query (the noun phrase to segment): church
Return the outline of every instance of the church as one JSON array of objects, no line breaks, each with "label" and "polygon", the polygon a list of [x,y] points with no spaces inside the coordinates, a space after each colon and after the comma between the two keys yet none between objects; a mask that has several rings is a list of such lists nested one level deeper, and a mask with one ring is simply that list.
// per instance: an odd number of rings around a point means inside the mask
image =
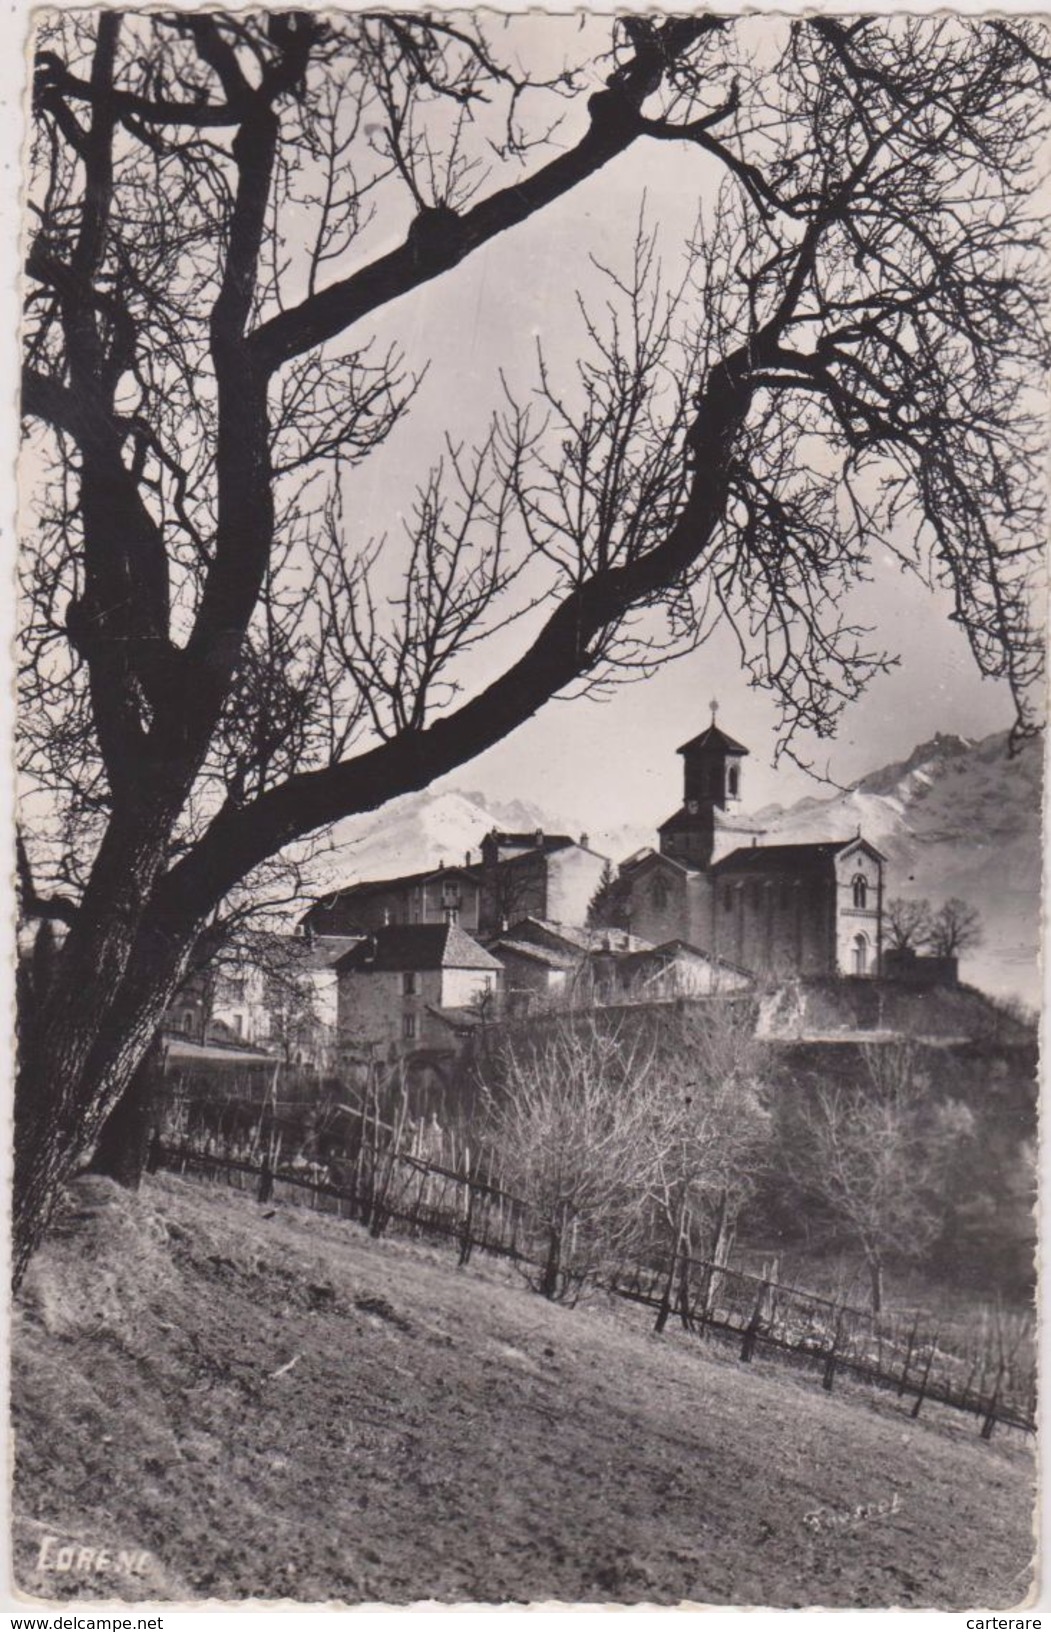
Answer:
[{"label": "church", "polygon": [[796,844],[764,843],[765,832],[743,813],[744,762],[749,750],[718,728],[714,704],[710,727],[677,750],[684,762],[683,805],[659,828],[659,849],[639,851],[620,867],[621,891],[632,933],[659,944],[676,938],[764,979],[834,975],[872,977],[881,974],[883,949],[884,856],[859,835],[851,840]]}]

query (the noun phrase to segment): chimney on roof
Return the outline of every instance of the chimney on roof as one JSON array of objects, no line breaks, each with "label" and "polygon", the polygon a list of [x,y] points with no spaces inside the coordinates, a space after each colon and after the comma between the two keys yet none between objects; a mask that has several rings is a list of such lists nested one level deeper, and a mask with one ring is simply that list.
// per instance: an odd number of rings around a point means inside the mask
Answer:
[{"label": "chimney on roof", "polygon": [[587,849],[590,835],[586,832],[582,832],[580,836],[579,843],[580,847]]},{"label": "chimney on roof", "polygon": [[445,867],[444,858],[440,858],[438,866],[438,871],[443,872]]},{"label": "chimney on roof", "polygon": [[759,835],[753,834],[752,841],[752,848],[757,848],[758,836]]},{"label": "chimney on roof", "polygon": [[471,863],[471,859],[472,853],[469,848],[465,853],[465,865],[470,867]]},{"label": "chimney on roof", "polygon": [[539,826],[534,833],[534,842],[537,847],[542,847],[544,842],[544,830]]}]

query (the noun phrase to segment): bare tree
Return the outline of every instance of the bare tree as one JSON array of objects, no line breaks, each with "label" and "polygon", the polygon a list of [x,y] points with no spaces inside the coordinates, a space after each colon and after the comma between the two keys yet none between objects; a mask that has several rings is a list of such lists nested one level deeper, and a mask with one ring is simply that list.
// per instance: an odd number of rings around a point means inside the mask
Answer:
[{"label": "bare tree", "polygon": [[532,1284],[548,1298],[575,1298],[587,1277],[618,1267],[639,1243],[646,1183],[644,1135],[651,1102],[654,1050],[637,1035],[629,1039],[621,1028],[606,1028],[584,1015],[549,1021],[506,1046],[499,1071],[500,1088],[491,1094],[486,1139],[498,1152],[507,1187],[527,1205],[531,1232],[542,1245],[543,1260]]},{"label": "bare tree", "polygon": [[932,916],[927,938],[930,949],[937,957],[954,957],[981,944],[982,937],[982,925],[978,910],[959,898],[951,898]]},{"label": "bare tree", "polygon": [[931,910],[929,901],[925,898],[910,901],[899,897],[888,900],[884,909],[884,931],[887,946],[892,949],[917,951],[927,943],[931,928]]},{"label": "bare tree", "polygon": [[[1042,544],[1043,411],[1030,386],[1045,361],[1032,167],[1045,127],[1046,37],[1039,21],[903,17],[764,21],[637,17],[588,25],[589,61],[545,75],[527,67],[533,16],[507,25],[505,58],[473,19],[427,14],[44,13],[37,34],[22,407],[35,479],[25,518],[22,717],[27,863],[34,898],[70,927],[45,1012],[23,1034],[16,1111],[15,1278],[39,1239],[61,1181],[130,1083],[203,928],[266,859],[329,823],[425,785],[505,736],[553,695],[643,673],[730,619],[752,678],[779,698],[786,729],[832,730],[839,710],[887,660],[841,608],[877,541],[923,578],[948,582],[981,670],[1011,684],[1024,731],[1040,648],[1029,627],[1027,573]],[[452,439],[437,467],[394,498],[406,525],[401,541],[363,539],[351,474],[405,417],[421,373],[373,336],[373,320],[435,278],[456,298],[456,266],[636,147],[670,142],[695,154],[702,207],[681,274],[668,279],[649,228],[609,277],[610,300],[584,304],[585,347],[575,380],[542,358],[535,397],[505,397],[475,448]],[[524,617],[530,637],[508,659],[500,633]],[[490,679],[459,663],[493,640]]]},{"label": "bare tree", "polygon": [[869,1276],[873,1312],[879,1314],[883,1306],[885,1265],[889,1256],[918,1259],[931,1245],[942,1226],[946,1211],[945,1180],[959,1142],[970,1134],[974,1123],[967,1108],[955,1102],[933,1102],[910,1043],[871,1046],[865,1052],[866,1080],[854,1088],[820,1082],[803,1116],[804,1137],[796,1174],[806,1191],[831,1213],[838,1225],[861,1250]]},{"label": "bare tree", "polygon": [[769,1141],[771,1121],[766,1102],[767,1049],[756,1036],[753,1004],[718,998],[686,1012],[665,1024],[650,1085],[646,1159],[655,1249],[669,1266],[657,1329],[662,1330],[671,1308],[677,1261],[703,1255],[714,1263],[726,1262],[741,1205],[749,1195]]}]

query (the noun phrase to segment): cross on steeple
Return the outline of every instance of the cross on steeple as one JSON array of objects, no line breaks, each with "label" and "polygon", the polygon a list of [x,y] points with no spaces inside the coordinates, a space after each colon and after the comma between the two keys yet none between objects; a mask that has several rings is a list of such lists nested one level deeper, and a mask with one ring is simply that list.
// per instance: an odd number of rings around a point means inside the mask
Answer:
[{"label": "cross on steeple", "polygon": [[711,722],[713,729],[716,725],[716,719],[719,707],[718,699],[713,698],[710,702],[711,716]]}]

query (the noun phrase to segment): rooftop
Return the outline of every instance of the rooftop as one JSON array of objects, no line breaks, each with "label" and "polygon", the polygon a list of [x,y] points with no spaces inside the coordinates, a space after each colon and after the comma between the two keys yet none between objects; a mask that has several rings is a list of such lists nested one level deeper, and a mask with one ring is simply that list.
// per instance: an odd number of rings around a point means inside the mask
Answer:
[{"label": "rooftop", "polygon": [[578,967],[582,960],[582,954],[570,948],[563,950],[502,935],[495,942],[491,943],[493,951],[498,955],[507,955],[518,956],[556,970],[568,970]]},{"label": "rooftop", "polygon": [[752,979],[751,972],[740,965],[679,938],[675,938],[647,950],[633,953],[622,959],[624,966],[639,965],[654,961],[664,964],[681,960],[701,961],[711,967],[728,971]]},{"label": "rooftop", "polygon": [[569,925],[528,915],[511,924],[497,938],[504,939],[511,938],[519,942],[552,946],[558,951],[565,950],[582,954],[597,950],[606,950],[604,943],[608,937],[612,944],[609,949],[619,951],[647,949],[652,943],[623,929],[614,927]]},{"label": "rooftop", "polygon": [[712,872],[762,872],[774,867],[790,869],[810,869],[823,866],[844,851],[859,845],[878,857],[884,859],[879,851],[865,840],[856,837],[851,839],[811,843],[756,845],[737,849],[713,865]]},{"label": "rooftop", "polygon": [[747,756],[749,750],[723,732],[713,723],[706,730],[677,749],[678,754],[692,753],[700,750]]},{"label": "rooftop", "polygon": [[297,953],[297,970],[308,971],[319,971],[333,967],[343,956],[360,942],[362,936],[332,935],[317,935],[310,939],[305,935],[295,938]]},{"label": "rooftop", "polygon": [[500,848],[506,846],[524,850],[535,850],[542,849],[546,854],[574,846],[577,842],[571,836],[563,834],[548,834],[539,829],[529,832],[509,832],[493,828],[486,836],[486,840],[494,840]]},{"label": "rooftop", "polygon": [[232,1069],[253,1066],[274,1069],[279,1063],[279,1057],[259,1050],[228,1045],[218,1038],[212,1038],[204,1045],[176,1035],[164,1034],[163,1049],[166,1060],[174,1063],[207,1062],[211,1065],[227,1066]]},{"label": "rooftop", "polygon": [[476,882],[480,877],[480,871],[476,866],[457,865],[433,867],[423,871],[379,879],[364,880],[336,888],[314,902],[314,907],[331,905],[338,900],[359,899],[378,893],[400,888],[410,888],[445,877],[462,877]]},{"label": "rooftop", "polygon": [[341,971],[382,972],[401,972],[448,968],[500,971],[501,963],[458,926],[453,924],[385,925],[366,936],[338,960],[336,967]]}]

